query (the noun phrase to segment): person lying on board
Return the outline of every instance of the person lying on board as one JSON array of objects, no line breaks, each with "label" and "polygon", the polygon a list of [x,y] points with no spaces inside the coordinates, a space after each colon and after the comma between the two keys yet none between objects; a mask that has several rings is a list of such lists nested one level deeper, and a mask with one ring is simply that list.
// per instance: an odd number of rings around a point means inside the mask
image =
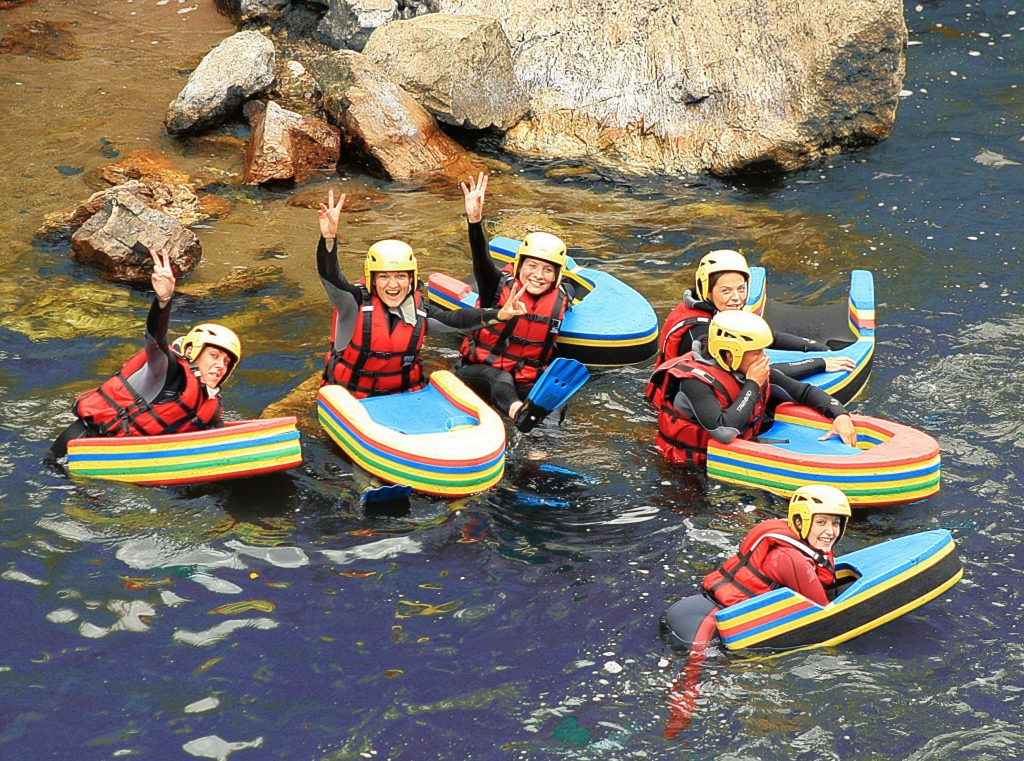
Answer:
[{"label": "person lying on board", "polygon": [[[694,287],[684,291],[682,300],[667,317],[661,331],[659,350],[655,363],[655,368],[671,359],[691,351],[698,342],[706,345],[709,324],[714,315],[720,311],[743,309],[747,302],[750,277],[749,267],[744,256],[735,250],[721,249],[706,254],[700,261],[696,270]],[[811,358],[785,363],[777,363],[774,368],[796,379],[822,372],[852,371],[856,365],[849,357],[828,357],[824,358]],[[804,352],[830,350],[826,344],[775,330],[770,348]],[[655,386],[649,384],[646,391],[647,398],[656,404],[660,403]]]},{"label": "person lying on board", "polygon": [[772,330],[760,316],[740,309],[717,312],[709,325],[706,356],[701,344],[693,351],[659,365],[652,376],[651,383],[658,386],[661,400],[656,441],[657,450],[670,462],[684,464],[705,464],[710,439],[729,444],[735,438],[750,439],[770,427],[775,406],[782,402],[794,402],[810,407],[832,420],[831,429],[822,439],[835,435],[848,445],[856,446],[856,432],[850,416],[840,402],[819,388],[794,379],[771,367],[764,349],[772,343]]},{"label": "person lying on board", "polygon": [[352,284],[342,275],[337,256],[337,231],[346,195],[341,193],[336,203],[333,189],[319,209],[320,236],[317,249],[317,269],[328,297],[335,309],[330,346],[326,356],[323,383],[343,385],[357,398],[418,390],[426,384],[420,353],[430,320],[452,329],[467,331],[513,319],[526,311],[519,302],[520,290],[498,309],[462,309],[448,311],[431,304],[418,277],[418,264],[410,244],[399,240],[381,240],[370,246],[363,261],[364,278]]},{"label": "person lying on board", "polygon": [[221,325],[210,323],[199,324],[169,347],[167,343],[170,308],[176,285],[176,279],[167,252],[151,252],[153,267],[151,281],[155,296],[147,318],[144,349],[125,362],[119,371],[97,388],[79,395],[72,406],[76,419],[51,445],[46,459],[54,461],[66,455],[68,442],[73,439],[90,436],[142,436],[180,433],[222,426],[222,409],[220,390],[242,358],[241,341],[233,331]]},{"label": "person lying on board", "polygon": [[488,176],[481,172],[476,179],[470,177],[467,183],[461,183],[469,229],[469,239],[480,306],[494,308],[517,300],[522,306],[521,314],[500,327],[488,326],[468,334],[460,348],[461,358],[453,371],[471,388],[496,409],[514,421],[532,387],[556,354],[555,342],[566,313],[570,309],[576,294],[576,285],[561,277],[569,259],[566,246],[558,236],[543,232],[533,232],[526,235],[512,263],[499,269],[491,258],[482,219]]},{"label": "person lying on board", "polygon": [[835,596],[835,567],[834,548],[843,535],[852,512],[848,500],[841,490],[826,484],[808,484],[797,489],[790,498],[787,520],[774,519],[761,522],[751,530],[740,545],[737,553],[702,580],[702,593],[717,604],[726,607],[782,586],[788,587],[815,603],[825,607]]}]

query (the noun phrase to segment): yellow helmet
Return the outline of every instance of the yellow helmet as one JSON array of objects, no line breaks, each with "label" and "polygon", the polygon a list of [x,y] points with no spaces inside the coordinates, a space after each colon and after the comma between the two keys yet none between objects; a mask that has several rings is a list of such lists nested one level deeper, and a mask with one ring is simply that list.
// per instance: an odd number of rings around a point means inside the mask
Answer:
[{"label": "yellow helmet", "polygon": [[175,341],[172,348],[193,364],[205,346],[214,346],[227,352],[233,357],[233,361],[230,365],[221,381],[221,385],[226,381],[242,358],[241,342],[235,332],[221,325],[212,323],[203,323],[195,326],[183,337]]},{"label": "yellow helmet", "polygon": [[558,237],[552,234],[543,232],[533,232],[526,235],[516,254],[514,264],[514,273],[518,278],[523,258],[532,258],[551,263],[557,268],[555,284],[556,286],[560,283],[563,272],[568,262],[567,249],[565,243]]},{"label": "yellow helmet", "polygon": [[[842,539],[848,520],[851,515],[851,509],[846,495],[836,487],[823,484],[808,484],[797,489],[790,498],[788,513],[788,521],[790,528],[804,540],[808,537],[813,516],[818,514],[840,516],[842,520],[839,535],[836,540]],[[794,518],[800,517],[801,525],[797,528]]]},{"label": "yellow helmet", "polygon": [[[748,351],[754,351],[768,347],[773,341],[773,334],[767,322],[756,314],[742,310],[727,310],[716,313],[710,322],[707,343],[707,349],[710,356],[724,369],[735,371],[739,369],[744,354]],[[731,355],[731,363],[724,358],[723,351],[729,351]]]},{"label": "yellow helmet", "polygon": [[372,273],[379,272],[411,272],[412,288],[416,287],[418,268],[416,257],[410,245],[400,240],[389,239],[376,242],[369,247],[364,264],[365,285],[369,290],[372,286]]},{"label": "yellow helmet", "polygon": [[700,260],[695,275],[695,295],[697,300],[704,301],[709,299],[711,290],[710,281],[711,275],[724,272],[737,272],[743,275],[749,286],[750,276],[749,268],[744,256],[735,250],[727,249],[720,249],[708,253]]}]

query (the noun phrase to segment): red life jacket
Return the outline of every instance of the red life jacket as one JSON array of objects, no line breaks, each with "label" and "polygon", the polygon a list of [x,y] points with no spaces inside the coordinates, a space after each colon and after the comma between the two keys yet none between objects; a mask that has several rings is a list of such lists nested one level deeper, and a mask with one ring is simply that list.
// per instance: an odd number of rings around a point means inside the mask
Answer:
[{"label": "red life jacket", "polygon": [[771,519],[757,524],[748,534],[740,545],[738,553],[724,562],[719,568],[703,578],[702,589],[721,605],[728,606],[782,586],[763,575],[761,570],[769,552],[773,547],[784,546],[802,553],[814,561],[818,579],[826,589],[835,584],[834,553],[822,553],[812,548],[800,539],[783,519]]},{"label": "red life jacket", "polygon": [[79,395],[73,404],[73,410],[80,420],[103,436],[145,436],[179,433],[217,427],[221,424],[222,406],[220,395],[211,397],[187,361],[183,357],[175,356],[182,368],[186,381],[185,388],[178,397],[154,404],[147,402],[131,385],[128,379],[146,364],[146,351],[141,351],[125,362],[121,369],[97,388]]},{"label": "red life jacket", "polygon": [[[695,359],[692,351],[658,366],[650,381],[659,388],[660,398],[658,426],[656,445],[660,453],[671,462],[679,464],[703,464],[706,460],[706,449],[711,436],[707,430],[675,408],[673,404],[674,392],[669,393],[669,386],[677,387],[680,380],[687,378],[695,378],[711,386],[723,410],[732,405],[740,393],[741,385],[734,375],[714,363],[708,364]],[[750,439],[758,434],[764,424],[764,415],[770,392],[770,386],[762,390],[750,421],[739,434],[739,438]]]},{"label": "red life jacket", "polygon": [[420,354],[426,331],[427,316],[422,292],[419,287],[413,292],[416,320],[412,326],[402,320],[391,330],[387,308],[381,300],[360,284],[361,302],[351,340],[347,346],[337,351],[333,349],[337,325],[336,312],[331,337],[331,348],[326,355],[323,385],[336,384],[344,386],[357,398],[418,390],[425,386]]},{"label": "red life jacket", "polygon": [[[470,364],[488,364],[512,374],[516,383],[531,383],[537,379],[554,356],[555,342],[569,304],[568,296],[561,287],[556,287],[537,297],[525,292],[520,300],[529,312],[498,325],[484,327],[467,335],[460,349],[464,361]],[[510,263],[502,271],[498,305],[504,305],[514,289],[522,288],[520,281],[512,276]]]},{"label": "red life jacket", "polygon": [[[692,346],[688,331],[699,323],[709,324],[713,315],[707,311],[690,306],[685,299],[675,307],[666,318],[661,334],[659,351],[655,364],[656,368],[666,362],[690,351]],[[646,398],[659,407],[661,406],[660,386],[649,381],[645,394]]]}]

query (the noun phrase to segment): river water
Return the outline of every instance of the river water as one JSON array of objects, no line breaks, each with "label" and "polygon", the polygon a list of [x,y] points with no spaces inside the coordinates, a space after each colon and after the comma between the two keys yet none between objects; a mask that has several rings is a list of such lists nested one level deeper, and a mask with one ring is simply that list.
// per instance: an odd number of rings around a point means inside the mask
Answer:
[{"label": "river water", "polygon": [[[329,309],[314,272],[315,211],[291,203],[292,192],[241,188],[241,150],[228,139],[170,140],[161,129],[164,111],[201,55],[233,29],[206,0],[33,1],[0,12],[0,38],[36,20],[33,51],[0,42],[0,271],[0,638],[0,759],[273,758],[285,759],[442,758],[1003,759],[1023,755],[1021,607],[1023,382],[1024,12],[1010,1],[908,3],[910,43],[904,95],[892,139],[764,187],[735,186],[704,178],[633,180],[561,164],[517,162],[479,146],[495,162],[487,215],[497,230],[515,232],[535,219],[564,234],[581,262],[605,268],[646,294],[662,317],[673,304],[697,258],[712,247],[735,246],[769,269],[772,292],[807,301],[840,299],[852,267],[875,272],[879,329],[873,377],[855,410],[920,426],[938,438],[943,449],[943,490],[924,503],[857,514],[842,550],[937,526],[953,530],[966,571],[962,583],[918,611],[843,646],[768,659],[710,656],[701,675],[694,720],[672,740],[664,738],[667,695],[684,662],[658,639],[657,618],[758,520],[783,514],[784,502],[764,493],[724,487],[666,467],[653,451],[654,418],[642,401],[645,367],[597,372],[563,426],[512,439],[505,481],[488,494],[455,501],[415,498],[407,516],[369,516],[358,506],[359,481],[309,413],[303,417],[305,466],[290,474],[247,483],[167,490],[67,481],[38,464],[51,437],[70,421],[69,400],[138,346],[148,294],[104,283],[69,259],[66,246],[32,243],[44,214],[71,206],[97,188],[90,170],[139,148],[163,151],[181,170],[217,177],[232,210],[199,230],[205,258],[189,282],[215,282],[238,267],[273,265],[277,274],[257,293],[176,299],[174,328],[217,318],[241,331],[247,356],[228,388],[229,407],[240,417],[255,416],[317,370],[326,338]],[[369,241],[400,234],[418,247],[423,270],[467,271],[460,191],[437,182],[426,188],[374,180],[352,167],[341,182],[361,203],[344,219],[352,273]],[[435,369],[452,361],[455,343],[434,338],[426,356]],[[536,457],[577,474],[542,470]],[[55,58],[42,43],[57,39]]]}]

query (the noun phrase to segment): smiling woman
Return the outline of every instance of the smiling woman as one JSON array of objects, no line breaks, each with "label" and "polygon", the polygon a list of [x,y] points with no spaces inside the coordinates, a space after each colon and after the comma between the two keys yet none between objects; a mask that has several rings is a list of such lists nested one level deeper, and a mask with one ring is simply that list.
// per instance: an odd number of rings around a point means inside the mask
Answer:
[{"label": "smiling woman", "polygon": [[147,321],[145,348],[126,362],[119,371],[96,389],[80,395],[72,406],[77,418],[52,444],[48,458],[54,461],[66,455],[68,442],[76,438],[96,436],[155,436],[204,430],[221,426],[223,409],[220,389],[242,357],[241,343],[233,330],[210,322],[196,326],[171,347],[167,342],[170,305],[175,290],[176,280],[167,252],[152,252],[153,270],[151,280],[155,296]]}]

